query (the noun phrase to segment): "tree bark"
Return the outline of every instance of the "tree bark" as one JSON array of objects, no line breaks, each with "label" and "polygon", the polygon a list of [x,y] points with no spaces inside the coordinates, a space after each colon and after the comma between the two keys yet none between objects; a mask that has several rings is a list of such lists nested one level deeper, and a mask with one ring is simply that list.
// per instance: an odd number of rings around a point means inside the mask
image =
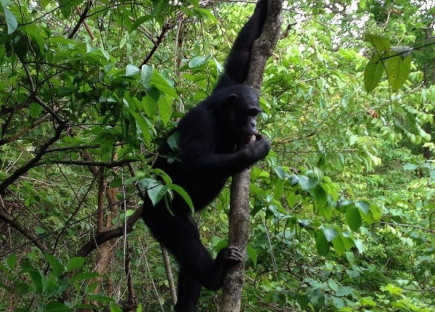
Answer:
[{"label": "tree bark", "polygon": [[[262,83],[264,71],[267,59],[271,56],[273,50],[279,37],[281,22],[282,0],[270,0],[268,3],[268,9],[267,18],[263,28],[261,36],[255,41],[252,49],[249,72],[246,84],[250,85],[259,92]],[[246,248],[249,236],[250,223],[249,204],[250,169],[247,169],[242,172],[234,176],[232,180],[229,221],[229,245],[237,247],[246,254]],[[243,262],[230,268],[224,280],[222,297],[219,312],[238,312],[241,308],[242,289],[245,275],[244,270],[245,266]]]}]

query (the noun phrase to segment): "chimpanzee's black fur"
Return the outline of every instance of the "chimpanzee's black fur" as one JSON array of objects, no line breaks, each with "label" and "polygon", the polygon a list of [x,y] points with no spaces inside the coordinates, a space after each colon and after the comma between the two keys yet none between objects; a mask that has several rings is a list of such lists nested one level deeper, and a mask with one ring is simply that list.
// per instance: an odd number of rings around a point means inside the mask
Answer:
[{"label": "chimpanzee's black fur", "polygon": [[[259,0],[253,15],[241,30],[226,61],[225,70],[211,95],[190,111],[181,119],[176,130],[179,134],[179,161],[169,163],[165,157],[159,157],[154,166],[163,170],[170,176],[174,184],[180,185],[189,195],[193,202],[196,211],[201,210],[219,194],[228,177],[252,165],[266,156],[270,149],[270,142],[256,132],[256,116],[260,112],[258,95],[249,87],[244,84],[248,71],[252,45],[255,39],[259,37],[266,17],[267,7],[267,0]],[[201,243],[197,226],[192,218],[190,208],[180,196],[174,196],[170,211],[163,200],[154,207],[147,199],[144,208],[143,218],[155,238],[163,244],[175,257],[180,265],[178,284],[178,299],[175,311],[192,312],[197,311],[197,302],[199,298],[201,286],[214,290],[221,287],[228,264],[243,261],[243,256],[239,250],[231,246],[220,251],[215,261]],[[160,149],[161,154],[167,153],[170,149],[167,144]],[[256,140],[244,146],[254,134]],[[240,149],[235,148],[242,145]]]}]

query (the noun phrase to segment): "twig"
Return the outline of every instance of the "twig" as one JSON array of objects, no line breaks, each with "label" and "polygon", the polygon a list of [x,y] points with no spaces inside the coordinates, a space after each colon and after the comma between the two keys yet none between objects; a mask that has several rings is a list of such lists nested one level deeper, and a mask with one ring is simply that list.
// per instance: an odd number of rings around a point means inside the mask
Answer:
[{"label": "twig", "polygon": [[[93,32],[92,30],[87,23],[85,19],[83,22],[83,24],[91,39],[92,40],[94,40],[95,37]],[[77,6],[76,9],[75,9],[78,14],[81,15],[83,14]]]},{"label": "twig", "polygon": [[28,172],[32,168],[36,166],[50,145],[51,145],[59,139],[62,132],[66,127],[66,123],[62,123],[56,128],[55,135],[46,142],[42,146],[36,156],[23,166],[19,168],[7,178],[0,184],[0,195],[3,195],[8,186],[13,183],[22,175]]},{"label": "twig", "polygon": [[65,124],[65,121],[62,120],[52,108],[48,105],[41,99],[35,94],[32,94],[31,97],[34,100],[40,105],[49,113],[50,113],[55,120],[60,124]]},{"label": "twig", "polygon": [[140,68],[148,62],[151,58],[157,49],[158,47],[162,42],[165,35],[168,30],[172,29],[175,25],[175,23],[173,23],[165,22],[163,27],[162,28],[161,32],[155,41],[153,47],[147,56],[143,61],[139,67]]},{"label": "twig", "polygon": [[23,128],[14,134],[6,138],[2,139],[0,139],[0,146],[14,141],[21,137],[23,134],[28,132],[36,127],[49,119],[51,115],[48,113],[33,122],[30,126],[26,127]]},{"label": "twig", "polygon": [[88,161],[66,160],[50,160],[39,162],[36,164],[37,166],[41,165],[58,164],[72,165],[93,166],[109,168],[119,167],[127,165],[130,163],[138,161],[140,160],[135,159],[123,159],[125,160],[121,160],[112,162],[106,162]]},{"label": "twig", "polygon": [[73,38],[74,36],[77,32],[81,25],[85,20],[87,18],[87,14],[89,11],[93,1],[89,0],[86,5],[86,6],[77,23],[72,31],[68,36],[69,39]]},{"label": "twig", "polygon": [[130,218],[128,218],[126,225],[110,230],[103,232],[99,233],[90,239],[90,241],[85,245],[77,252],[77,256],[85,257],[92,251],[100,245],[114,238],[120,237],[125,234],[130,233],[133,229],[134,224],[141,218],[142,214],[142,207],[139,207]]},{"label": "twig", "polygon": [[381,221],[380,224],[391,225],[389,226],[400,227],[406,227],[413,228],[425,231],[431,233],[435,233],[435,230],[433,229],[428,228],[420,226],[410,224],[402,223],[397,223]]},{"label": "twig", "polygon": [[172,272],[171,268],[170,263],[169,255],[167,249],[161,244],[160,243],[163,259],[164,259],[165,269],[166,270],[170,288],[171,297],[173,301],[174,306],[175,305],[177,301],[177,296],[176,289]]},{"label": "twig", "polygon": [[0,210],[0,218],[16,230],[22,235],[27,238],[31,242],[39,249],[43,252],[45,252],[46,248],[43,243],[38,242],[38,238],[30,234],[28,229],[23,228],[22,226],[15,222],[15,220],[8,214],[7,213]]}]

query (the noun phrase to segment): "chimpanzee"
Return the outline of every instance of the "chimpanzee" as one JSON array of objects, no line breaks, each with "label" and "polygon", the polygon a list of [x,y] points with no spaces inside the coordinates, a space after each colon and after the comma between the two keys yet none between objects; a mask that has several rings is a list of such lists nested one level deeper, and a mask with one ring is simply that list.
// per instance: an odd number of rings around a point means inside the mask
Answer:
[{"label": "chimpanzee", "polygon": [[[261,33],[267,12],[267,0],[260,0],[257,4],[253,15],[241,30],[229,54],[224,71],[211,95],[190,111],[180,120],[176,129],[178,136],[178,161],[169,162],[167,157],[158,157],[154,166],[166,172],[171,178],[174,184],[181,186],[189,195],[196,211],[200,211],[218,195],[229,177],[249,167],[266,156],[270,149],[270,142],[258,133],[256,127],[256,116],[260,111],[258,94],[244,83],[247,77],[252,45]],[[146,199],[144,206],[143,218],[155,238],[159,241],[174,255],[180,266],[178,285],[178,300],[175,307],[175,311],[197,312],[197,302],[199,298],[201,285],[212,290],[218,290],[222,285],[224,275],[229,264],[243,261],[243,256],[240,250],[231,246],[220,251],[214,261],[201,242],[197,226],[192,217],[190,208],[180,196],[175,195],[168,209],[167,202],[163,200],[154,206]],[[169,144],[164,144],[159,153],[164,155],[170,152]],[[255,140],[245,145],[254,136]]]}]

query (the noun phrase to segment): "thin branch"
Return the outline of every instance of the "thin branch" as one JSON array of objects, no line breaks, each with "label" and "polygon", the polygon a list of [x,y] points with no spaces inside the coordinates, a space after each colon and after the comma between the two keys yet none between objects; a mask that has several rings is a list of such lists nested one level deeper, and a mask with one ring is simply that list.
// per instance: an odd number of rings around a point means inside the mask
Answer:
[{"label": "thin branch", "polygon": [[168,30],[172,29],[175,25],[175,23],[173,23],[165,22],[163,27],[162,28],[161,32],[155,41],[153,47],[147,56],[143,61],[139,67],[140,68],[144,65],[148,63],[148,62],[151,58],[157,49],[158,47],[162,42],[165,35]]},{"label": "thin branch", "polygon": [[23,128],[14,134],[6,138],[0,140],[0,146],[14,141],[21,137],[22,135],[30,131],[39,125],[43,123],[49,119],[51,115],[48,112],[47,114],[32,122],[31,126],[25,127]]},{"label": "thin branch", "polygon": [[68,36],[69,39],[72,39],[77,32],[80,27],[87,17],[87,13],[88,13],[92,4],[92,2],[93,1],[89,0],[86,5],[86,6],[77,23],[72,31]]},{"label": "thin branch", "polygon": [[39,162],[35,166],[44,165],[57,164],[74,165],[89,166],[93,166],[109,168],[119,167],[127,165],[130,163],[140,161],[137,159],[123,159],[125,160],[121,160],[112,162],[104,162],[88,161],[66,160],[50,160]]},{"label": "thin branch", "polygon": [[405,227],[418,229],[424,231],[435,234],[435,230],[433,229],[428,228],[416,225],[404,223],[397,223],[381,221],[380,224],[389,225],[395,227]]},{"label": "thin branch", "polygon": [[[91,39],[92,40],[94,40],[95,37],[93,32],[92,29],[91,29],[85,19],[83,22],[83,24]],[[75,9],[78,14],[81,15],[83,14],[77,6],[76,9]]]},{"label": "thin branch", "polygon": [[88,145],[74,146],[60,147],[49,149],[45,152],[49,153],[58,152],[73,151],[83,149],[92,149],[99,148],[102,146],[99,144],[96,144],[92,145]]},{"label": "thin branch", "polygon": [[13,183],[22,175],[28,172],[32,168],[36,166],[43,156],[50,145],[51,145],[59,139],[62,132],[66,127],[66,124],[62,123],[56,128],[55,135],[42,145],[39,152],[35,156],[34,158],[24,165],[18,169],[0,184],[0,195],[3,195],[6,189]]},{"label": "thin branch", "polygon": [[5,212],[1,210],[0,211],[0,218],[16,230],[22,235],[27,238],[31,242],[39,249],[43,252],[45,252],[46,248],[43,244],[39,242],[37,237],[31,235],[28,229],[24,228],[19,224],[15,222],[15,221],[10,215]]},{"label": "thin branch", "polygon": [[37,102],[40,105],[49,113],[50,113],[55,120],[60,124],[65,124],[65,123],[57,114],[54,110],[41,99],[35,94],[32,94],[31,98]]},{"label": "thin branch", "polygon": [[[22,248],[30,243],[34,243],[34,241],[39,241],[47,238],[54,235],[54,234],[59,232],[64,229],[62,228],[39,236],[33,240],[29,242],[22,243],[21,245],[15,246],[14,246],[12,250],[9,250],[0,255],[0,259],[9,254],[13,252]],[[98,214],[95,212],[92,213],[88,214],[85,216],[70,223],[69,226],[71,227],[76,225],[79,224],[85,220],[95,216]],[[117,204],[121,203],[124,199],[122,200],[115,203]],[[135,197],[133,195],[128,197],[129,198]],[[118,237],[120,236],[115,236]]]},{"label": "thin branch", "polygon": [[100,245],[114,238],[120,237],[124,235],[124,233],[130,233],[133,229],[134,224],[141,218],[143,209],[142,207],[139,207],[130,218],[127,219],[126,225],[107,231],[99,233],[90,239],[90,241],[85,245],[77,252],[77,256],[85,257],[92,251]]},{"label": "thin branch", "polygon": [[171,296],[174,305],[175,305],[177,301],[177,294],[174,280],[172,270],[170,265],[170,261],[169,254],[167,250],[163,245],[164,244],[160,244],[163,258],[164,259],[165,271],[166,269],[169,284]]},{"label": "thin branch", "polygon": [[56,251],[58,244],[62,235],[66,230],[72,221],[75,215],[76,216],[83,204],[88,195],[92,188],[96,180],[96,177],[94,177],[89,186],[86,192],[82,198],[75,209],[69,217],[56,237],[53,246],[52,251],[52,255]]}]

